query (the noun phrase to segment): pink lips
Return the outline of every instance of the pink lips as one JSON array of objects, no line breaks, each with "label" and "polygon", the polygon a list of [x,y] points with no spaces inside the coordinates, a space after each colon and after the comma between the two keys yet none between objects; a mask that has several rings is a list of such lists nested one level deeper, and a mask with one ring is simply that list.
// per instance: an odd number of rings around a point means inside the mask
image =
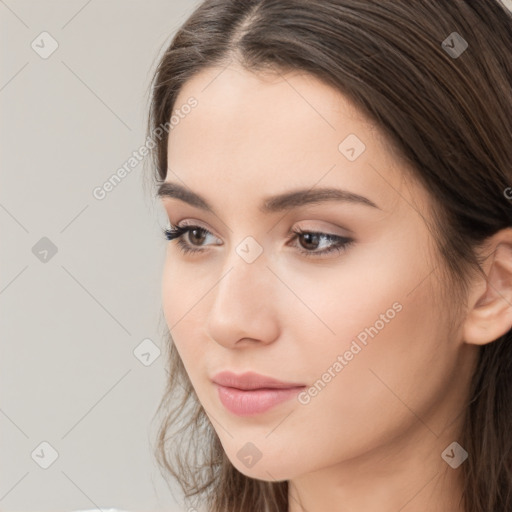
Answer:
[{"label": "pink lips", "polygon": [[278,404],[287,400],[295,396],[305,385],[300,383],[284,382],[252,372],[248,372],[238,375],[228,371],[217,373],[211,380],[217,385],[218,393],[220,400],[229,411],[240,416],[247,416],[262,413]]}]

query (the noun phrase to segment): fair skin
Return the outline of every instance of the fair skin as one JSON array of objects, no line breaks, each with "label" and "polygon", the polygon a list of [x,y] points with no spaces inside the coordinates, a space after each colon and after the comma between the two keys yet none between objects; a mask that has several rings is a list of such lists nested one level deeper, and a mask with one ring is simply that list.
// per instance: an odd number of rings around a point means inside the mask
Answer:
[{"label": "fair skin", "polygon": [[[260,480],[289,480],[289,512],[375,512],[460,511],[462,465],[453,470],[440,455],[454,441],[460,441],[463,408],[480,346],[497,338],[512,326],[511,234],[507,229],[490,241],[485,270],[492,281],[476,280],[467,299],[466,315],[457,325],[440,298],[444,279],[440,270],[435,245],[424,219],[429,217],[429,194],[407,174],[408,170],[396,159],[377,130],[340,93],[305,73],[254,75],[233,64],[226,68],[208,68],[184,84],[177,101],[177,109],[193,95],[199,104],[170,131],[167,182],[177,183],[203,197],[214,208],[214,214],[175,198],[161,198],[172,226],[196,225],[209,231],[184,234],[181,240],[203,253],[182,254],[175,241],[168,243],[162,290],[164,316],[191,382],[232,464],[243,474]],[[248,371],[313,386],[351,346],[353,339],[391,310],[387,319],[356,355],[306,404],[293,399],[252,417],[238,417],[223,406],[209,377],[221,370]],[[266,197],[299,189],[314,190],[325,187],[341,188],[365,197],[377,206],[335,201],[304,205],[285,212],[262,213],[258,208]],[[301,236],[290,242],[289,233],[296,228],[354,239],[341,253],[305,256],[299,251],[316,253],[337,244],[328,238],[310,239]],[[364,152],[351,162],[337,147],[351,133],[366,144]],[[263,252],[250,264],[235,250],[246,237],[253,237]],[[249,468],[236,455],[250,441],[263,456]]]}]

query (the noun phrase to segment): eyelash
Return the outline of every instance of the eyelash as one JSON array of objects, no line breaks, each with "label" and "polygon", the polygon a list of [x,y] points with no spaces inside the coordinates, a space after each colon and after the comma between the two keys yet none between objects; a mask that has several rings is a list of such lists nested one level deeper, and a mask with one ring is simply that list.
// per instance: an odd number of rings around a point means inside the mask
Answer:
[{"label": "eyelash", "polygon": [[[347,250],[353,244],[354,240],[349,238],[331,234],[313,231],[307,231],[299,229],[292,231],[293,235],[288,238],[288,241],[292,241],[305,234],[318,235],[330,240],[336,241],[336,244],[327,249],[317,252],[309,251],[299,248],[300,253],[307,257],[315,257],[322,256],[333,253],[341,253]],[[193,248],[181,238],[190,231],[197,230],[207,235],[212,233],[205,229],[199,226],[190,225],[190,226],[177,227],[169,229],[163,228],[164,237],[169,241],[176,240],[178,246],[183,254],[198,253],[203,252],[204,249]]]}]

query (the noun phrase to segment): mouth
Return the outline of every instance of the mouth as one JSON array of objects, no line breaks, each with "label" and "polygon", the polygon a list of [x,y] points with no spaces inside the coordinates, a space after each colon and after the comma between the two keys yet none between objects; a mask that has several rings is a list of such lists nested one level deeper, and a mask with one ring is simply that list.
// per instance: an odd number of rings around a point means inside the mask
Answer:
[{"label": "mouth", "polygon": [[247,372],[238,376],[232,372],[222,372],[215,375],[212,379],[217,388],[219,399],[226,409],[239,416],[247,416],[260,414],[294,397],[302,390],[306,387],[304,384],[280,381],[276,379],[251,372]]},{"label": "mouth", "polygon": [[281,381],[274,378],[249,371],[242,374],[236,374],[230,371],[223,371],[214,375],[211,380],[215,383],[222,386],[234,388],[241,390],[270,389],[288,389],[306,385],[302,383]]},{"label": "mouth", "polygon": [[220,400],[226,409],[239,416],[249,416],[263,413],[279,404],[288,400],[296,396],[305,386],[298,388],[263,389],[243,390],[218,385],[218,393]]}]

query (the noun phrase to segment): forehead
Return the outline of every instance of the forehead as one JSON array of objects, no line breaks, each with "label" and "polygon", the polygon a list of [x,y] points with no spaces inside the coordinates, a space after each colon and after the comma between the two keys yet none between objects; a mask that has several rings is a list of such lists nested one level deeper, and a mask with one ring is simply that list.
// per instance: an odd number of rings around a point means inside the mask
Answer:
[{"label": "forehead", "polygon": [[181,113],[179,122],[170,132],[168,143],[168,177],[172,182],[177,177],[193,190],[206,196],[209,189],[217,195],[219,184],[228,189],[225,197],[244,191],[244,195],[269,196],[279,191],[316,186],[337,186],[371,198],[381,205],[383,210],[390,209],[405,192],[401,190],[403,169],[388,149],[380,131],[363,116],[343,94],[312,76],[301,72],[257,74],[232,65],[224,68],[207,68],[185,83],[175,103],[174,114],[192,97],[197,100],[197,106],[186,114]]},{"label": "forehead", "polygon": [[316,148],[321,140],[325,149],[330,145],[337,152],[340,139],[352,130],[361,138],[365,138],[366,132],[372,132],[372,127],[358,112],[344,96],[311,75],[297,72],[284,74],[279,72],[262,74],[248,71],[238,66],[232,65],[225,68],[207,68],[184,84],[176,101],[175,112],[191,97],[196,97],[199,106],[190,113],[190,123],[186,118],[170,132],[169,145],[181,134],[187,135],[187,127],[191,125],[196,134],[205,135],[201,143],[232,141],[231,145],[246,143],[244,150],[249,151],[255,142],[264,143],[266,147],[274,145],[278,142],[294,149],[287,157],[297,153],[299,142],[304,150]]}]

